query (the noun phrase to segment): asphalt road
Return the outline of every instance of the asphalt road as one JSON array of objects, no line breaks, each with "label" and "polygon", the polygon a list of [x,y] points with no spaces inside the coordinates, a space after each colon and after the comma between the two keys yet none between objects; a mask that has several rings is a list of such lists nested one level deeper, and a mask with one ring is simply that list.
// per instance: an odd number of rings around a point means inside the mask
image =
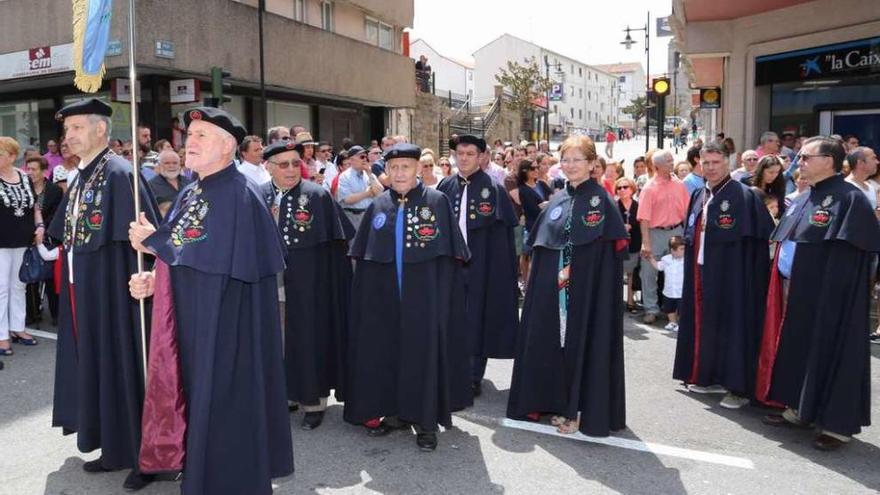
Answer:
[{"label": "asphalt road", "polygon": [[[812,449],[810,432],[771,428],[761,424],[762,409],[750,407],[735,412],[716,405],[720,397],[689,394],[670,377],[676,335],[626,317],[625,340],[627,372],[628,428],[609,439],[556,436],[550,427],[504,421],[512,362],[491,360],[483,393],[474,407],[455,416],[454,428],[439,435],[440,448],[434,453],[419,453],[412,434],[401,431],[380,439],[367,438],[364,429],[343,423],[341,405],[331,405],[324,425],[311,433],[299,430],[302,412],[291,414],[296,471],[294,476],[276,481],[278,494],[322,493],[459,494],[530,493],[724,494],[825,493],[877,493],[880,489],[880,429],[870,427],[839,452],[825,453]],[[43,337],[34,348],[15,346],[16,356],[4,358],[6,369],[0,372],[0,494],[98,495],[120,493],[125,473],[87,474],[81,470],[82,461],[96,458],[98,453],[80,454],[73,439],[50,427],[55,343]],[[173,494],[179,491],[178,483],[167,481],[151,484],[142,494]],[[880,357],[880,346],[874,346],[872,361]],[[526,431],[523,427],[545,431]]]}]

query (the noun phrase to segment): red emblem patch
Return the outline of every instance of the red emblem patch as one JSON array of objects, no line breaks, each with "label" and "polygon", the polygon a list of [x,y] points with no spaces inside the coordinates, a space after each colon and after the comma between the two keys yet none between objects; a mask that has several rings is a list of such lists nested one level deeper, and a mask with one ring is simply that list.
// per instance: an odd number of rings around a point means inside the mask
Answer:
[{"label": "red emblem patch", "polygon": [[189,115],[191,120],[200,120],[202,119],[202,115],[200,111],[194,110],[195,111],[191,111]]},{"label": "red emblem patch", "polygon": [[95,210],[90,213],[86,219],[86,223],[88,227],[92,230],[97,230],[101,229],[103,221],[103,216],[100,210]]},{"label": "red emblem patch", "polygon": [[720,214],[716,221],[716,226],[722,229],[730,229],[734,227],[736,223],[735,219],[732,215],[728,214]]},{"label": "red emblem patch", "polygon": [[598,225],[604,221],[604,215],[601,211],[597,210],[591,210],[586,213],[583,218],[584,224],[588,227],[594,227]]},{"label": "red emblem patch", "polygon": [[477,211],[482,215],[486,216],[491,215],[494,211],[494,207],[491,203],[487,202],[482,202],[477,206]]},{"label": "red emblem patch", "polygon": [[189,227],[184,232],[184,238],[189,239],[196,239],[202,235],[202,229],[197,227]]},{"label": "red emblem patch", "polygon": [[294,214],[294,218],[297,223],[309,223],[311,220],[311,215],[309,211],[303,210],[299,210]]},{"label": "red emblem patch", "polygon": [[432,224],[419,224],[415,229],[415,233],[417,238],[421,241],[429,241],[435,239],[438,235],[438,231],[436,227]]},{"label": "red emblem patch", "polygon": [[830,211],[821,209],[814,212],[810,219],[810,224],[819,227],[826,227],[830,224],[831,216]]}]

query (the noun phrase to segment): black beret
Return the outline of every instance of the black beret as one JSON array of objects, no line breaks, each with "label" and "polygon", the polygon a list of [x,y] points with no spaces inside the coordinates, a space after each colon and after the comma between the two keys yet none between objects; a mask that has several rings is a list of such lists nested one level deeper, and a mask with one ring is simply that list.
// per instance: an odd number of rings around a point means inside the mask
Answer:
[{"label": "black beret", "polygon": [[111,106],[95,98],[90,98],[84,100],[69,104],[58,111],[55,116],[56,120],[62,121],[67,117],[75,115],[99,115],[111,117],[113,111]]},{"label": "black beret", "polygon": [[361,146],[359,145],[355,145],[353,146],[347,150],[348,156],[349,157],[353,157],[361,153],[365,153],[367,151]]},{"label": "black beret", "polygon": [[413,144],[405,143],[399,143],[388,149],[384,154],[384,159],[387,161],[397,158],[411,158],[417,160],[419,160],[421,156],[421,148]]},{"label": "black beret", "polygon": [[456,149],[459,144],[470,144],[474,145],[478,148],[480,152],[485,152],[487,148],[487,144],[484,139],[473,135],[466,134],[458,136],[456,139],[450,139],[450,149]]},{"label": "black beret", "polygon": [[211,107],[197,107],[185,111],[184,116],[184,122],[187,127],[195,120],[201,120],[212,124],[223,129],[228,132],[236,139],[237,143],[241,143],[247,135],[247,131],[237,118],[222,109]]},{"label": "black beret", "polygon": [[303,144],[298,144],[292,141],[286,140],[278,141],[264,148],[262,156],[264,160],[268,160],[271,156],[290,151],[297,151],[301,156],[304,148]]}]

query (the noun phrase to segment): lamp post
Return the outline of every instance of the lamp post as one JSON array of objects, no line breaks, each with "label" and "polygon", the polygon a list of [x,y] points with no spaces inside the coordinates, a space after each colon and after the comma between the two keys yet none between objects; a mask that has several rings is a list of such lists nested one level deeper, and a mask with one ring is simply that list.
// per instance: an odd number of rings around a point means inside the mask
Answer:
[{"label": "lamp post", "polygon": [[[550,125],[549,121],[550,109],[550,88],[548,88],[546,92],[546,103],[545,128],[545,139],[549,148],[550,142]],[[545,71],[545,76],[549,81],[550,77],[550,69],[551,65],[549,62],[549,58],[546,54],[544,57]],[[557,61],[553,66],[557,72],[562,72],[562,64]]]},{"label": "lamp post", "polygon": [[[631,32],[645,31],[645,37],[646,71],[646,97],[650,89],[651,74],[650,70],[650,12],[648,12],[645,27],[631,29],[628,25],[624,31],[626,34],[624,41],[619,42],[625,46],[627,50],[631,49],[631,46],[636,43],[631,36]],[[646,143],[646,153],[649,148],[649,137],[650,121],[647,109],[646,111],[645,135]],[[649,103],[646,98],[646,108]]]}]

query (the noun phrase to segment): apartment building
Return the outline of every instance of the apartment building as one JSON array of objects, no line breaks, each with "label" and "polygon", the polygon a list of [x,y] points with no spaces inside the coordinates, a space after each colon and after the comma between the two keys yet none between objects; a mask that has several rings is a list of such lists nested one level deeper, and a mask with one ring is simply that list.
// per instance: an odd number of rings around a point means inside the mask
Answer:
[{"label": "apartment building", "polygon": [[[346,135],[363,142],[389,132],[394,108],[415,106],[413,62],[404,55],[404,29],[413,25],[413,0],[267,0],[263,23],[266,103],[264,113],[260,87],[260,56],[257,0],[154,0],[136,3],[136,63],[140,88],[139,118],[153,128],[154,139],[171,136],[171,119],[210,95],[210,69],[216,66],[230,72],[230,102],[223,105],[257,134],[265,121],[266,126],[304,124],[316,138],[339,143]],[[54,0],[7,0],[0,3],[4,35],[0,40],[0,134],[14,136],[24,144],[39,144],[56,137],[61,132],[53,117],[57,108],[84,96],[73,85],[71,3]],[[98,95],[115,106],[114,135],[123,139],[131,135],[128,120],[128,2],[114,2],[106,81]]]}]

